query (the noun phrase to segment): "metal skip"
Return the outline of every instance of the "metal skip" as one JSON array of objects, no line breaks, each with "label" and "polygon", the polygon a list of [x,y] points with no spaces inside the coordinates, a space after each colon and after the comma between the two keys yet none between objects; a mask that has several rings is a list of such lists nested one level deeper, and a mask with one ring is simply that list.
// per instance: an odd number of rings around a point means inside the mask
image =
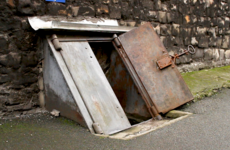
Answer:
[{"label": "metal skip", "polygon": [[147,106],[152,117],[156,117],[159,119],[161,119],[160,113],[165,113],[193,99],[193,97],[191,93],[176,67],[168,67],[160,71],[157,61],[162,57],[166,59],[167,63],[175,64],[169,57],[170,57],[155,31],[150,23],[146,23],[138,28],[132,30],[117,37],[115,34],[113,43],[135,83]]}]

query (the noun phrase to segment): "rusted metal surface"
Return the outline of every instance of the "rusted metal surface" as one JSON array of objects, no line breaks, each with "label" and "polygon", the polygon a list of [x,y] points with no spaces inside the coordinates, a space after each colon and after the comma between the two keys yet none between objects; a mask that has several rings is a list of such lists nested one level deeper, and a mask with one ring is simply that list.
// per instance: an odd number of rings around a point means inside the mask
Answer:
[{"label": "rusted metal surface", "polygon": [[159,116],[159,113],[165,113],[193,99],[193,97],[191,93],[180,74],[177,68],[168,67],[163,70],[159,69],[156,62],[163,54],[168,54],[165,48],[160,40],[158,36],[153,29],[152,25],[150,23],[146,23],[138,28],[121,35],[118,38],[121,44],[121,49],[114,44],[123,61],[136,84],[138,89],[150,110],[152,117]]},{"label": "rusted metal surface", "polygon": [[[185,49],[182,53],[178,54],[176,53],[173,55],[164,54],[157,59],[157,64],[159,68],[159,69],[163,69],[167,67],[172,65],[172,67],[175,67],[176,61],[176,59],[179,59],[179,57],[185,55],[186,53],[186,55],[190,53],[191,54],[195,54],[196,51],[192,45],[189,45],[187,50]],[[163,51],[164,53],[166,52],[164,51]]]},{"label": "rusted metal surface", "polygon": [[173,61],[171,57],[172,56],[166,55],[162,55],[162,58],[161,58],[157,60],[157,64],[160,70],[161,69],[168,67],[168,66],[172,65],[172,61]]},{"label": "rusted metal surface", "polygon": [[[151,100],[151,99],[148,94],[144,87],[144,86],[136,72],[135,68],[133,67],[132,63],[129,59],[126,53],[125,53],[123,48],[119,46],[122,44],[117,44],[116,42],[112,42],[116,49],[123,61],[130,74],[138,89],[138,90],[142,96],[145,102],[149,112],[153,118],[159,117],[157,118],[161,119],[161,117],[159,113],[157,111],[155,105]],[[153,104],[153,108],[152,106]]]},{"label": "rusted metal surface", "polygon": [[120,103],[128,117],[133,119],[140,120],[145,120],[151,117],[151,116],[148,111],[147,107],[138,90],[123,62],[116,50],[114,49],[112,53],[110,58],[111,60],[108,79],[110,84]]}]

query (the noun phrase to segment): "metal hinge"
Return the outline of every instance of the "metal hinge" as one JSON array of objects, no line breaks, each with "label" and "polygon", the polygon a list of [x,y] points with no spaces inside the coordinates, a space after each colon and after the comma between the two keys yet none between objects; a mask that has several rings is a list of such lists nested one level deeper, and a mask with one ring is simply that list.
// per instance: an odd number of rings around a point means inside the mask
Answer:
[{"label": "metal hinge", "polygon": [[99,134],[103,134],[103,132],[99,124],[97,123],[93,123],[92,126],[95,132],[95,133]]},{"label": "metal hinge", "polygon": [[115,33],[113,36],[113,39],[118,51],[120,51],[120,53],[124,58],[127,57],[122,47],[122,45],[119,39]]},{"label": "metal hinge", "polygon": [[162,120],[162,116],[159,114],[154,106],[151,106],[150,105],[149,110],[151,114],[151,116],[155,116],[152,118],[155,118],[157,120]]},{"label": "metal hinge", "polygon": [[114,34],[113,37],[115,43],[118,48],[122,47],[121,46],[121,44],[116,34]]},{"label": "metal hinge", "polygon": [[55,49],[58,51],[62,50],[60,43],[56,35],[57,34],[53,34],[51,38],[51,40]]}]

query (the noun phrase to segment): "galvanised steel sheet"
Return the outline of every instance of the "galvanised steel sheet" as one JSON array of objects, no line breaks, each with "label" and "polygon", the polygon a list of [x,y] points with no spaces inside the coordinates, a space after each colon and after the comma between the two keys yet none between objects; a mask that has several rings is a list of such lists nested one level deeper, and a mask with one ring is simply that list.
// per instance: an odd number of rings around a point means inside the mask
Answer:
[{"label": "galvanised steel sheet", "polygon": [[60,52],[73,79],[75,84],[94,123],[99,124],[100,127],[104,134],[112,134],[117,132],[131,127],[131,126],[120,104],[99,64],[88,42],[60,42],[62,49]]}]

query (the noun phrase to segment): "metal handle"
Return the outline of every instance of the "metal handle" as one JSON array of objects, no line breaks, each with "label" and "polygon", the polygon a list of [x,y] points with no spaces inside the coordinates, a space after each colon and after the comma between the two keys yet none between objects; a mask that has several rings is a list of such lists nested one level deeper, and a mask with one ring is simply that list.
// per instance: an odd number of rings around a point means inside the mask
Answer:
[{"label": "metal handle", "polygon": [[[188,45],[188,52],[191,54],[195,54],[196,52],[195,48],[191,45]],[[190,49],[191,48],[193,49]]]}]

